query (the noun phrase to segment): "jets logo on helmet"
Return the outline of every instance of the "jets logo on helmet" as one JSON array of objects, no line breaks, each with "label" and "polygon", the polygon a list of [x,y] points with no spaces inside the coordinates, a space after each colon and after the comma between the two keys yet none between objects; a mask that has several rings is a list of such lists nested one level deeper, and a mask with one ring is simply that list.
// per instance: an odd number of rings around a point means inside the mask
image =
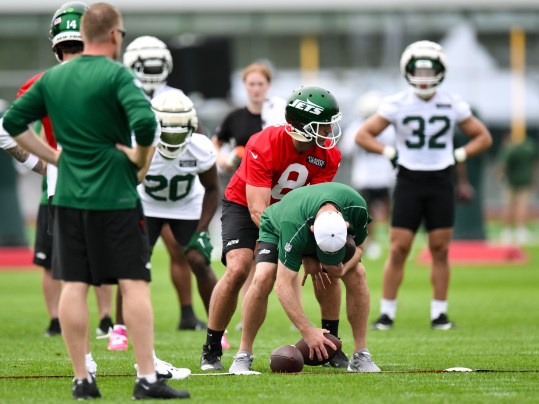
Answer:
[{"label": "jets logo on helmet", "polygon": [[137,38],[128,45],[123,56],[123,64],[133,70],[136,76],[142,83],[146,93],[151,94],[158,88],[166,84],[166,81],[173,68],[173,63],[171,54],[164,42],[153,36],[143,36]]},{"label": "jets logo on helmet", "polygon": [[196,129],[198,125],[198,119],[192,100],[182,92],[177,90],[169,90],[155,97],[151,102],[152,108],[161,126],[161,132],[157,147],[157,151],[164,157],[169,159],[173,159],[181,155],[186,148],[192,134]]},{"label": "jets logo on helmet", "polygon": [[303,86],[294,91],[287,101],[287,105],[285,111],[285,118],[288,124],[286,130],[291,137],[301,142],[306,142],[315,141],[320,148],[329,149],[334,147],[341,136],[342,132],[338,123],[342,118],[337,101],[333,95],[328,91],[320,87],[314,86]]},{"label": "jets logo on helmet", "polygon": [[446,58],[442,47],[437,43],[429,41],[418,41],[408,46],[401,56],[400,65],[401,72],[415,92],[419,97],[428,98],[434,94],[445,77],[446,65]]},{"label": "jets logo on helmet", "polygon": [[313,103],[309,100],[308,99],[306,103],[301,100],[297,99],[295,100],[289,105],[294,108],[297,108],[306,112],[309,112],[315,115],[319,115],[323,112],[323,108]]}]

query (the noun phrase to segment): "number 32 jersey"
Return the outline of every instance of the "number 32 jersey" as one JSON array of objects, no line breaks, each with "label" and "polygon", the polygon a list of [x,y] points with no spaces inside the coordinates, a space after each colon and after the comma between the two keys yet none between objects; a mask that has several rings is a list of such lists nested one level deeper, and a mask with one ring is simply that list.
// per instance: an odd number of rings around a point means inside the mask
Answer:
[{"label": "number 32 jersey", "polygon": [[292,139],[285,129],[286,125],[279,125],[266,128],[251,137],[246,146],[244,156],[238,169],[230,181],[225,191],[225,198],[230,201],[247,206],[246,191],[246,184],[258,187],[271,188],[271,199],[270,204],[277,202],[290,191],[305,185],[332,182],[341,161],[341,154],[337,147],[330,149],[322,149],[315,144],[306,152],[298,153],[295,148]]},{"label": "number 32 jersey", "polygon": [[398,163],[409,170],[424,171],[431,171],[442,170],[455,163],[453,155],[453,142],[454,132],[457,125],[471,116],[470,106],[458,96],[439,89],[430,100],[422,100],[410,90],[385,98],[378,110],[378,114],[388,121],[394,126],[396,134],[396,144],[399,156]]},{"label": "number 32 jersey", "polygon": [[207,172],[215,163],[217,157],[211,140],[201,134],[193,133],[183,153],[179,156],[173,159],[164,158],[156,149],[148,172],[142,183],[137,186],[142,202],[145,216],[162,218],[188,220],[196,220],[200,219],[202,208],[202,203],[205,191],[198,177],[199,173]]}]

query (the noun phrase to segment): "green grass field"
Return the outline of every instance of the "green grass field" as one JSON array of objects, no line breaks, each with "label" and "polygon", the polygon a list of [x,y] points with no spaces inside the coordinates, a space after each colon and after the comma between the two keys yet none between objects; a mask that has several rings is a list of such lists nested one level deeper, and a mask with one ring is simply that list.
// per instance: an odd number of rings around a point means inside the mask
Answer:
[{"label": "green grass field", "polygon": [[[416,264],[416,255],[424,240],[420,236],[407,266],[406,278],[400,292],[398,316],[394,329],[387,332],[369,331],[368,344],[375,361],[385,372],[378,374],[355,374],[319,367],[306,367],[301,375],[273,375],[269,368],[269,353],[278,346],[297,342],[301,335],[293,329],[273,293],[267,319],[256,340],[254,369],[263,372],[261,376],[200,376],[198,364],[205,333],[176,331],[179,314],[173,289],[168,277],[167,258],[161,246],[154,253],[152,292],[155,315],[156,352],[159,357],[180,367],[190,367],[194,374],[188,380],[169,382],[175,387],[189,389],[193,402],[243,403],[268,402],[278,403],[355,402],[444,403],[539,402],[539,246],[526,247],[530,262],[526,265],[466,266],[453,267],[449,314],[459,327],[450,331],[430,330],[429,309],[431,294],[428,267]],[[0,334],[0,402],[35,403],[69,402],[72,371],[61,337],[45,338],[43,334],[48,322],[41,292],[39,271],[14,271],[0,272],[1,329]],[[126,352],[111,352],[106,350],[106,340],[92,339],[92,353],[98,365],[98,383],[105,402],[125,401],[131,397],[135,373],[132,347]],[[371,293],[371,322],[378,314],[378,302],[380,298],[383,259],[376,261],[365,261]],[[239,310],[233,319],[227,336],[232,348],[223,355],[223,363],[227,369],[239,344],[240,333],[233,328],[240,320]],[[310,286],[306,286],[303,295],[304,306],[314,324],[320,324],[319,311]],[[350,355],[352,347],[351,333],[343,311],[340,330],[344,351]],[[452,367],[497,370],[492,372],[454,373],[414,372],[420,370],[439,370]],[[91,324],[92,337],[98,321],[94,297],[90,294]],[[199,316],[205,318],[201,302],[197,298],[195,310]],[[215,262],[218,275],[222,274],[223,267]]]}]

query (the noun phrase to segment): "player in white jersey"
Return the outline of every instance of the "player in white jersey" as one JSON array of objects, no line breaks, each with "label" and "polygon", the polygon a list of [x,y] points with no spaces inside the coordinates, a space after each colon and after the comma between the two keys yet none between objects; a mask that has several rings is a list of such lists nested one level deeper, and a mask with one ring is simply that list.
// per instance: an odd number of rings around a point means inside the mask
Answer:
[{"label": "player in white jersey", "polygon": [[216,162],[216,152],[210,139],[202,134],[194,133],[198,125],[198,119],[192,101],[183,93],[176,91],[167,91],[152,99],[152,106],[161,125],[161,134],[149,168],[142,182],[138,188],[143,205],[150,244],[153,248],[164,225],[168,224],[176,242],[196,277],[200,294],[208,312],[210,297],[217,280],[210,264],[212,247],[207,228],[218,206],[219,192]]},{"label": "player in white jersey", "polygon": [[[167,85],[167,79],[173,68],[173,62],[170,52],[165,44],[157,38],[152,36],[141,36],[132,41],[127,47],[123,57],[124,64],[133,70],[136,76],[140,81],[145,92],[151,99],[167,91],[175,91],[182,94],[184,93],[180,90]],[[180,320],[178,327],[181,330],[200,330],[206,328],[206,324],[197,318],[192,307],[191,278],[191,270],[168,225],[161,230],[161,237],[167,249],[170,259],[170,271],[173,284],[176,290],[181,311]],[[110,349],[127,349],[127,342],[122,330],[119,326],[119,335],[111,338]],[[197,281],[200,289],[214,288],[215,280],[206,285],[206,278],[197,276]],[[205,292],[200,295],[205,303],[209,304],[209,296],[205,302]]]},{"label": "player in white jersey", "polygon": [[[368,119],[356,134],[356,143],[367,150],[384,155],[398,168],[397,180],[394,196],[390,236],[391,242],[390,254],[385,264],[380,318],[372,325],[375,329],[386,330],[391,328],[396,315],[397,295],[404,273],[404,265],[419,226],[423,221],[428,234],[428,244],[432,256],[431,277],[433,289],[433,299],[431,303],[431,326],[436,329],[448,330],[455,326],[447,317],[447,297],[450,273],[448,251],[453,229],[455,204],[453,177],[454,165],[486,150],[492,143],[490,132],[471,112],[469,105],[456,95],[437,89],[445,76],[446,61],[443,49],[439,44],[428,41],[419,41],[408,46],[402,54],[400,68],[411,89],[386,98],[375,115]],[[374,138],[390,125],[394,126],[396,134],[396,147],[381,144]],[[454,149],[453,142],[454,131],[457,124],[461,131],[473,139],[463,147]]]},{"label": "player in white jersey", "polygon": [[[367,204],[371,216],[374,220],[369,225],[364,255],[368,259],[376,260],[382,257],[382,246],[377,240],[376,221],[387,221],[389,217],[391,197],[395,183],[396,173],[390,162],[382,156],[376,153],[371,153],[355,145],[355,138],[358,130],[365,121],[377,111],[383,99],[383,95],[377,91],[373,90],[363,94],[357,99],[356,106],[358,117],[348,125],[338,146],[342,154],[352,159],[350,185],[356,189],[364,199]],[[385,145],[395,145],[395,132],[392,126],[389,126],[377,137],[377,141]]]}]

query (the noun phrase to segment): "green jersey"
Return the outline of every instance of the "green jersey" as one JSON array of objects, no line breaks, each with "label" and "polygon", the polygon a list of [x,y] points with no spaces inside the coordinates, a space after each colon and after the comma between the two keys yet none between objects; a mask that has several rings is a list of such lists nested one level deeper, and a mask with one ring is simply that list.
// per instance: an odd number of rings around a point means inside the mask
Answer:
[{"label": "green jersey", "polygon": [[54,205],[79,209],[96,210],[134,209],[138,198],[136,168],[122,151],[116,149],[115,144],[131,145],[132,130],[139,145],[148,146],[152,144],[156,131],[157,123],[149,102],[131,71],[119,63],[104,56],[80,56],[68,62],[49,69],[23,96],[17,99],[4,118],[4,128],[14,137],[26,130],[29,123],[49,115],[56,139],[62,149],[58,165],[58,181],[53,201]]},{"label": "green jersey", "polygon": [[517,189],[526,188],[532,185],[533,179],[533,167],[536,157],[536,146],[533,140],[526,138],[523,142],[519,143],[513,144],[503,149],[500,158],[505,166],[505,171],[508,183],[511,188]]},{"label": "green jersey", "polygon": [[281,201],[269,206],[262,215],[260,225],[259,241],[272,243],[278,245],[279,260],[288,268],[294,271],[299,271],[303,255],[316,255],[316,242],[310,228],[313,224],[316,215],[322,205],[327,202],[335,204],[341,212],[345,220],[349,223],[348,234],[354,237],[356,245],[362,244],[366,239],[368,232],[367,226],[372,220],[368,212],[367,205],[359,193],[349,186],[339,183],[323,183],[303,187],[293,190],[283,197]]}]

